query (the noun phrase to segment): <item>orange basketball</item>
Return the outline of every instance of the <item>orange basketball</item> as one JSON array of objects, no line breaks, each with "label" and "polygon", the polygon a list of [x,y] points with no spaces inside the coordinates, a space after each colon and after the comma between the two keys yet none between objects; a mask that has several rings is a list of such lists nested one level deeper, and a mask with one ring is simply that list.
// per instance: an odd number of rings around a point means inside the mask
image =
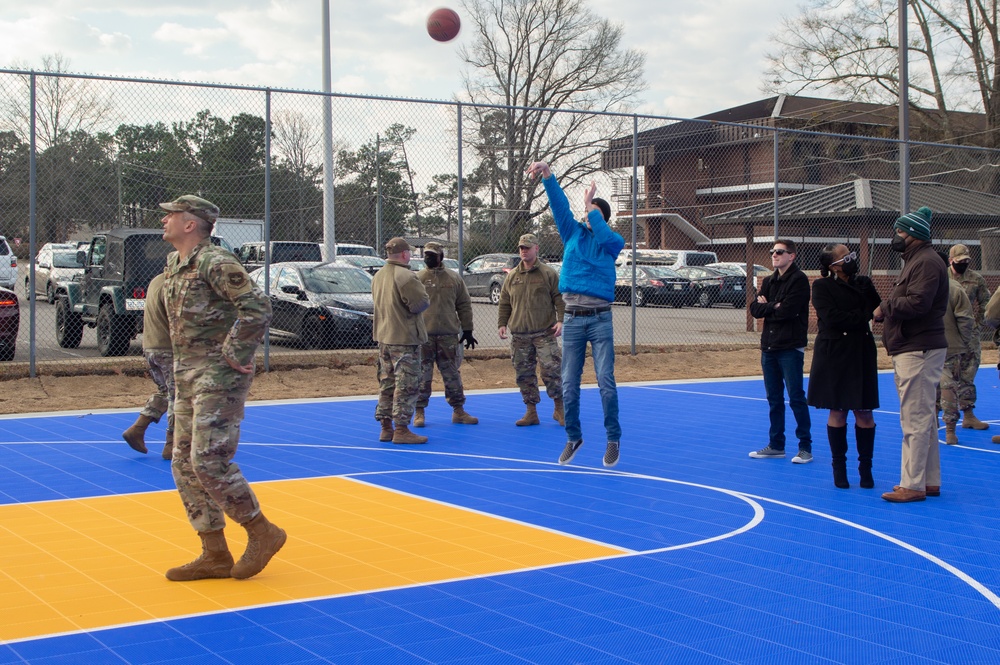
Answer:
[{"label": "orange basketball", "polygon": [[461,26],[459,15],[451,9],[447,8],[437,8],[429,16],[427,20],[427,30],[429,35],[435,40],[441,42],[446,42],[452,40],[458,35]]}]

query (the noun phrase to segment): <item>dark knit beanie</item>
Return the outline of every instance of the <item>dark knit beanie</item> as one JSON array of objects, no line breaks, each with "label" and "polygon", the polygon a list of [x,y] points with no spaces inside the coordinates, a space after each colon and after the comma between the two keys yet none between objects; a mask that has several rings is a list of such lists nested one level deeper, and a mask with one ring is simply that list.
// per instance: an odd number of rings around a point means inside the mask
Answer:
[{"label": "dark knit beanie", "polygon": [[898,218],[894,224],[894,229],[900,229],[916,239],[927,241],[931,239],[931,226],[932,210],[925,206],[914,212],[908,213]]}]

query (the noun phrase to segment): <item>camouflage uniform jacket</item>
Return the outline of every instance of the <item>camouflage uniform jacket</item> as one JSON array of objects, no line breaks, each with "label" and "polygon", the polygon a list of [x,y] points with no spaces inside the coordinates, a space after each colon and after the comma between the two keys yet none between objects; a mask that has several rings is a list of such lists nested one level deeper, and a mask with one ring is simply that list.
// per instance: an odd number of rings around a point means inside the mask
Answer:
[{"label": "camouflage uniform jacket", "polygon": [[991,296],[985,280],[981,274],[968,268],[964,274],[956,275],[953,270],[949,268],[949,277],[960,284],[966,292],[973,310],[977,329],[982,327],[986,308]]},{"label": "camouflage uniform jacket", "polygon": [[949,286],[949,300],[946,314],[944,318],[946,336],[948,343],[947,356],[968,353],[972,350],[972,343],[975,321],[969,299],[957,280],[951,280]]},{"label": "camouflage uniform jacket", "polygon": [[144,306],[143,319],[142,347],[143,351],[167,351],[171,350],[169,327],[163,291],[165,279],[165,273],[160,273],[151,280],[147,288]]},{"label": "camouflage uniform jacket", "polygon": [[498,327],[507,327],[512,334],[530,334],[540,332],[554,326],[557,321],[562,321],[564,312],[564,303],[559,290],[559,276],[554,269],[538,260],[530,270],[525,270],[523,261],[508,273],[501,290],[498,312]]},{"label": "camouflage uniform jacket", "polygon": [[456,335],[464,331],[473,329],[473,321],[471,299],[463,279],[456,273],[443,267],[425,268],[416,275],[427,291],[431,304],[423,314],[425,328],[428,335]]},{"label": "camouflage uniform jacket", "polygon": [[223,359],[228,358],[243,366],[250,364],[270,322],[272,311],[269,299],[255,286],[238,260],[227,250],[213,245],[207,239],[196,246],[186,261],[182,263],[177,252],[171,252],[167,259],[165,292],[171,339],[175,358],[189,366],[204,361],[204,365],[217,366],[222,362],[225,369],[233,371]]},{"label": "camouflage uniform jacket", "polygon": [[428,308],[430,303],[426,289],[408,265],[400,264],[390,260],[372,278],[372,291],[374,307],[373,339],[381,344],[420,345],[427,341],[427,337],[422,312]]}]

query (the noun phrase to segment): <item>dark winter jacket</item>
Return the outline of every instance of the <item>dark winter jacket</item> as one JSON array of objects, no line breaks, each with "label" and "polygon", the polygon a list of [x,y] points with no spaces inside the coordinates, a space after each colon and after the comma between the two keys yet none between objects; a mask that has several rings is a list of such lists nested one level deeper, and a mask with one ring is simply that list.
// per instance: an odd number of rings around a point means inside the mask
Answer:
[{"label": "dark winter jacket", "polygon": [[879,407],[877,351],[870,324],[874,310],[879,306],[881,299],[870,279],[858,274],[847,281],[832,276],[816,280],[812,287],[812,303],[817,313],[818,333],[814,344],[808,391],[808,403],[817,408],[843,410],[871,410]]},{"label": "dark winter jacket", "polygon": [[761,337],[761,350],[766,351],[774,351],[804,348],[807,344],[807,339],[810,291],[808,278],[793,262],[782,276],[776,270],[772,275],[765,277],[758,293],[766,297],[767,303],[759,303],[754,300],[749,307],[753,317],[764,319],[764,326]]},{"label": "dark winter jacket", "polygon": [[948,344],[945,334],[944,316],[947,309],[949,289],[949,279],[946,266],[929,242],[912,243],[903,254],[904,267],[891,292],[882,303],[881,308],[884,315],[883,342],[887,352],[890,356],[908,352],[947,348]]}]

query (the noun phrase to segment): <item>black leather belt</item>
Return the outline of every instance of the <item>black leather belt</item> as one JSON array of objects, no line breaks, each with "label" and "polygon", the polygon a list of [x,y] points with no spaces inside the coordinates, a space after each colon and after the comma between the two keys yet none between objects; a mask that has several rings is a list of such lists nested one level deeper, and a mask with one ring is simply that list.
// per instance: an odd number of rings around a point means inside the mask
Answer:
[{"label": "black leather belt", "polygon": [[575,316],[593,316],[610,311],[611,307],[609,306],[592,309],[588,309],[566,310],[566,313]]}]

